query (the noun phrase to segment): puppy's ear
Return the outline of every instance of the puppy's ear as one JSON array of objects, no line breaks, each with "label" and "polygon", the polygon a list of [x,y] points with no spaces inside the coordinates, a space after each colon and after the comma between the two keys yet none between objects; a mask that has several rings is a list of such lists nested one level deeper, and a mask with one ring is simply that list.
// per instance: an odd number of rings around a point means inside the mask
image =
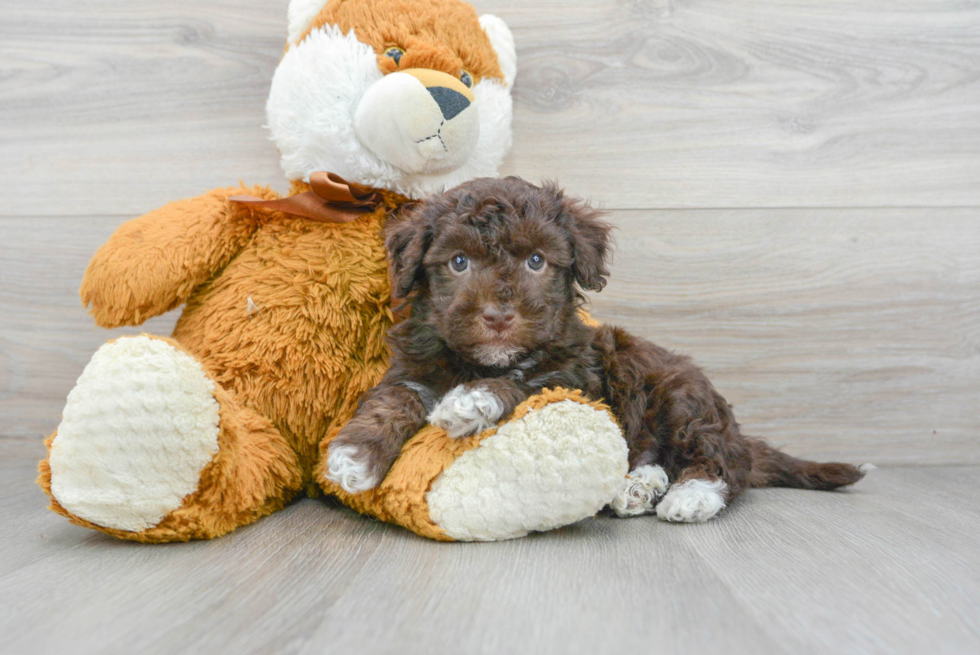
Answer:
[{"label": "puppy's ear", "polygon": [[423,260],[426,252],[431,245],[434,235],[435,218],[439,215],[428,203],[423,203],[390,222],[386,230],[386,239],[385,243],[388,255],[393,298],[399,299],[406,298],[421,282],[424,276]]},{"label": "puppy's ear", "polygon": [[573,253],[572,272],[577,283],[583,290],[601,291],[607,283],[608,270],[607,263],[611,250],[611,225],[603,220],[604,212],[594,208],[582,199],[565,197],[563,191],[554,184],[547,184],[544,188],[552,194],[560,205],[559,223],[564,225],[568,231]]}]

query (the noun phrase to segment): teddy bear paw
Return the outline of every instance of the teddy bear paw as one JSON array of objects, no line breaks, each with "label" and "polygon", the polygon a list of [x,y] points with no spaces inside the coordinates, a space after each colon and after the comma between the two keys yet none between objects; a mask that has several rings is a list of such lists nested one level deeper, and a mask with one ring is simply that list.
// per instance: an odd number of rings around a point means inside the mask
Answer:
[{"label": "teddy bear paw", "polygon": [[219,406],[213,394],[216,387],[195,358],[164,340],[147,336],[124,337],[102,346],[93,356],[68,396],[62,420],[50,447],[51,493],[63,508],[80,518],[102,527],[137,532],[156,526],[167,515],[181,506],[184,498],[198,489],[201,472],[218,451]]},{"label": "teddy bear paw", "polygon": [[430,424],[444,429],[451,438],[458,438],[475,434],[496,425],[502,416],[504,409],[503,403],[497,395],[482,387],[470,388],[465,385],[459,385],[450,391],[442,398],[429,415],[428,420]]},{"label": "teddy bear paw", "polygon": [[621,488],[628,469],[628,449],[617,424],[607,411],[570,400],[562,400],[530,411],[521,418],[504,423],[496,432],[460,456],[435,480],[426,496],[431,518],[448,536],[461,541],[487,541],[513,538],[570,524],[595,514],[611,500]]}]

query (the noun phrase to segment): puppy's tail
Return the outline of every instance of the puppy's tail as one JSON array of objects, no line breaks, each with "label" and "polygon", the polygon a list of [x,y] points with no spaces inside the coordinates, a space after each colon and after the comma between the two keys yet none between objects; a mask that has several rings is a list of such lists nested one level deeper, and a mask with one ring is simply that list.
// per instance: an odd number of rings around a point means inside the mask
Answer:
[{"label": "puppy's tail", "polygon": [[752,457],[752,465],[749,481],[750,487],[787,487],[803,489],[830,490],[855,483],[863,478],[868,470],[875,468],[872,464],[865,464],[858,467],[849,464],[836,462],[820,463],[795,458],[774,448],[761,439],[749,438]]}]

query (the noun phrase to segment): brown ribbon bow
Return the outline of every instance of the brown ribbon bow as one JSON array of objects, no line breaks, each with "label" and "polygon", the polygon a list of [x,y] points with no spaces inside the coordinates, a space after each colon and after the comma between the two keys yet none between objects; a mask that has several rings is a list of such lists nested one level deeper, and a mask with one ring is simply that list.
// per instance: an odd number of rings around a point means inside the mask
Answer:
[{"label": "brown ribbon bow", "polygon": [[367,213],[373,212],[382,201],[380,194],[356,183],[350,183],[334,173],[322,171],[310,174],[311,191],[274,200],[265,200],[254,196],[242,195],[230,196],[230,201],[260,208],[270,209],[322,222],[335,223],[344,223],[352,221]]}]

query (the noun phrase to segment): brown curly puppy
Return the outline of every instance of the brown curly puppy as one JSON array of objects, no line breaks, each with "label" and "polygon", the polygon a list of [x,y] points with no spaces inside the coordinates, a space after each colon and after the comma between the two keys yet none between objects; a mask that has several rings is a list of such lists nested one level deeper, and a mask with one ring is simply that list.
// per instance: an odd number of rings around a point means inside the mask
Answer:
[{"label": "brown curly puppy", "polygon": [[606,281],[610,226],[601,220],[601,213],[549,184],[542,188],[513,177],[475,180],[422,204],[413,214],[389,227],[387,241],[396,294],[409,303],[411,316],[390,331],[391,367],[380,384],[365,396],[356,415],[330,446],[329,476],[353,492],[372,488],[383,478],[406,440],[429,421],[457,437],[479,432],[506,418],[519,403],[546,387],[578,388],[609,403],[628,441],[631,473],[620,494],[609,505],[621,516],[655,511],[661,518],[674,521],[705,521],[748,487],[783,486],[824,490],[855,483],[865,472],[849,464],[807,462],[782,453],[760,440],[742,435],[729,405],[692,361],[611,326],[591,327],[582,321],[579,310],[584,299],[579,289],[600,291]]}]

